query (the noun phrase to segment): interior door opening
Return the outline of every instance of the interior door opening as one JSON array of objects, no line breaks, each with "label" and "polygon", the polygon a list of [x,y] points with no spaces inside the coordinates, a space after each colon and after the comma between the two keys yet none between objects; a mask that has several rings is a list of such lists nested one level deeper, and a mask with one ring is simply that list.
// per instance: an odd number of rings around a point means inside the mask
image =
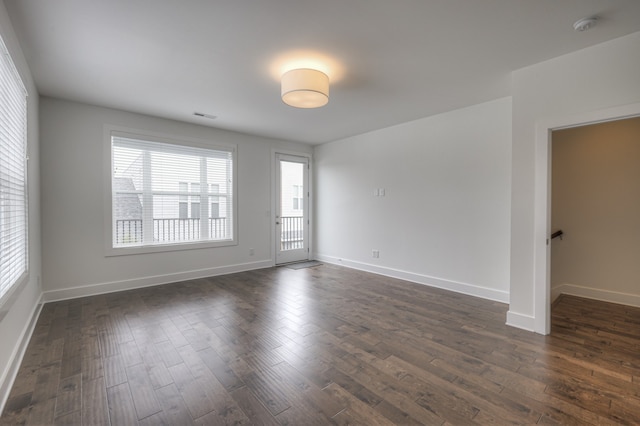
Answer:
[{"label": "interior door opening", "polygon": [[534,234],[535,235],[533,251],[534,263],[533,268],[534,294],[533,319],[521,328],[528,328],[540,334],[549,334],[551,330],[551,256],[550,237],[553,231],[551,227],[551,154],[552,132],[557,130],[635,117],[640,116],[640,103],[636,103],[592,111],[577,115],[550,118],[542,120],[536,125],[535,148],[536,152],[535,167]]},{"label": "interior door opening", "polygon": [[640,301],[640,293],[637,288],[637,280],[640,275],[640,266],[636,260],[640,255],[640,233],[637,226],[637,219],[640,215],[640,117],[632,117],[557,130],[553,130],[551,143],[550,206],[551,235],[550,242],[550,291],[552,304],[561,293],[608,302],[633,305]]}]

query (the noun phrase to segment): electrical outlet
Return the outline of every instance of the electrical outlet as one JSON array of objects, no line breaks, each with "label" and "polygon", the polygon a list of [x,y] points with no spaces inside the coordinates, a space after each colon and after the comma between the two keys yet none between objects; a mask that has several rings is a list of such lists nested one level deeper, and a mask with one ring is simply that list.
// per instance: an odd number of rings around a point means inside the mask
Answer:
[{"label": "electrical outlet", "polygon": [[375,258],[379,258],[379,250],[374,250],[376,249],[372,250],[372,257]]},{"label": "electrical outlet", "polygon": [[249,251],[249,255],[252,256],[255,254],[254,248],[250,248]]}]

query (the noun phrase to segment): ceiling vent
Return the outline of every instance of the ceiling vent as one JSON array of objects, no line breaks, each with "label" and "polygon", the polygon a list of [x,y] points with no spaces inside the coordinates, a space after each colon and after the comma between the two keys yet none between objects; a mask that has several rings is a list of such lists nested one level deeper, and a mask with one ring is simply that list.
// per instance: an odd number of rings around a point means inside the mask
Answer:
[{"label": "ceiling vent", "polygon": [[194,112],[193,115],[199,117],[211,119],[216,119],[217,117],[217,116],[209,114],[198,112]]}]

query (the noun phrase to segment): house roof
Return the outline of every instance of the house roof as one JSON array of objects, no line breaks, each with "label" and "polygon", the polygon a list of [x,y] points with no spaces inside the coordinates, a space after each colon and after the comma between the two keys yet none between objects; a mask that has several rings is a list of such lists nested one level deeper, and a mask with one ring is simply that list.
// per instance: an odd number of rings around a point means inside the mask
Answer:
[{"label": "house roof", "polygon": [[[634,0],[362,0],[268,0],[252,1],[230,0],[200,1],[150,0],[4,0],[40,94],[273,138],[318,144],[510,95],[511,71],[640,30],[640,1]],[[301,60],[319,62],[331,78],[330,103],[320,109],[302,110],[286,106],[280,99],[280,75],[284,67]],[[575,32],[572,25],[577,19],[597,15],[598,25],[586,32]],[[215,115],[215,119],[193,116],[194,112]]]}]

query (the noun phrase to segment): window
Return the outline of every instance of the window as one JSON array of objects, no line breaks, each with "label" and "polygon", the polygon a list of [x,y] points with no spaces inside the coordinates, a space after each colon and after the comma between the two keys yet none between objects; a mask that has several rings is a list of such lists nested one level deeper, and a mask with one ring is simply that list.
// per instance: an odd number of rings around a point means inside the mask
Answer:
[{"label": "window", "polygon": [[112,248],[148,248],[153,247],[192,248],[196,245],[212,246],[234,244],[234,148],[228,147],[205,148],[184,145],[158,138],[134,136],[118,132],[111,132],[111,213]]},{"label": "window", "polygon": [[301,185],[293,185],[293,209],[296,210],[302,210],[303,208],[303,186]]},{"label": "window", "polygon": [[27,111],[26,91],[5,45],[0,38],[0,230],[0,301],[17,284],[23,280],[28,271],[27,230],[26,136]]}]

